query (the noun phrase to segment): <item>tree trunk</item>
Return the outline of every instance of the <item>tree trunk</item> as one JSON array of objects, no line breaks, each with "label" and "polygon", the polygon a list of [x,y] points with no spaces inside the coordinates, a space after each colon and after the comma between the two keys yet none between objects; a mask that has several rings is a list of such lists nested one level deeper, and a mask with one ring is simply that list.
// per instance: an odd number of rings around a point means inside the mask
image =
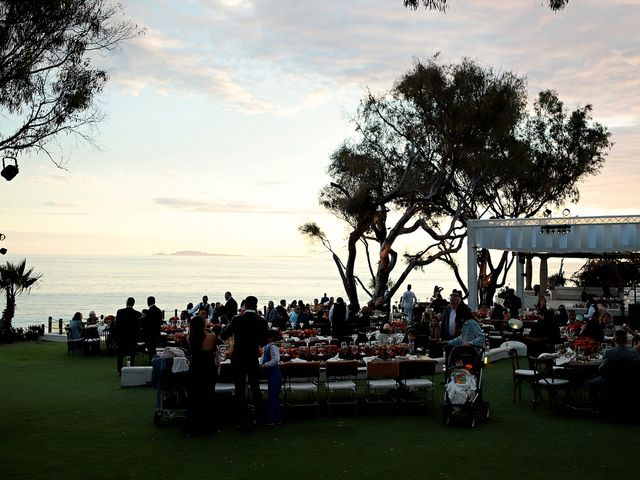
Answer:
[{"label": "tree trunk", "polygon": [[8,335],[11,329],[12,325],[12,320],[15,314],[15,296],[7,292],[7,300],[6,307],[3,313],[2,320],[2,324],[0,333],[4,336]]}]

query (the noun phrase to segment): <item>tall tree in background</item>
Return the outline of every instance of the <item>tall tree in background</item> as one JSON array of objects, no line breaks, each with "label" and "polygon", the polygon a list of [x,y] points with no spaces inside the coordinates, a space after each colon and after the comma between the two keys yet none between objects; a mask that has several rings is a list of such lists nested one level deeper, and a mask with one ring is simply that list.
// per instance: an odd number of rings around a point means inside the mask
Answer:
[{"label": "tall tree in background", "polygon": [[102,115],[94,106],[94,100],[102,90],[108,78],[106,70],[93,64],[99,55],[113,52],[125,40],[140,34],[142,30],[123,19],[123,7],[108,0],[0,0],[0,111],[4,120],[0,132],[0,156],[15,158],[32,151],[44,152],[58,167],[63,161],[61,153],[55,151],[51,141],[63,134],[75,134],[90,141],[87,129],[102,119]]},{"label": "tall tree in background", "polygon": [[[609,145],[609,134],[605,128],[591,121],[589,105],[568,114],[554,92],[546,91],[540,94],[532,114],[528,112],[525,80],[509,72],[498,73],[466,59],[459,64],[443,65],[435,57],[424,64],[420,62],[399,80],[389,93],[377,96],[369,93],[363,101],[355,119],[357,138],[347,141],[332,154],[328,172],[333,181],[321,191],[320,203],[348,226],[346,262],[342,260],[320,227],[312,222],[299,227],[302,234],[320,242],[331,251],[351,303],[359,307],[358,286],[372,299],[383,297],[388,301],[412,270],[423,268],[438,260],[448,263],[463,286],[453,255],[460,250],[465,237],[467,220],[481,217],[533,216],[544,206],[578,197],[576,182],[600,169]],[[400,237],[421,232],[423,249],[404,253],[404,265],[394,247]],[[362,280],[355,270],[359,250],[363,252],[368,268],[369,283]],[[399,277],[392,283],[391,274],[400,264]]]},{"label": "tall tree in background", "polygon": [[[430,10],[434,10],[445,11],[448,7],[448,0],[404,0],[405,7],[417,10],[421,5]],[[569,2],[569,0],[548,0],[548,4],[550,9],[555,11],[562,10]]]}]

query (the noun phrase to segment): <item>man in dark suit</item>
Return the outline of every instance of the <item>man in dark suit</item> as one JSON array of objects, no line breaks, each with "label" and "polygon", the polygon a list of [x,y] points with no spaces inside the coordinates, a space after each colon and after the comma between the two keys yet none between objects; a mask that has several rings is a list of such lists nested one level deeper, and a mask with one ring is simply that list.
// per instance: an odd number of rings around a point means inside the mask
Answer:
[{"label": "man in dark suit", "polygon": [[126,302],[126,308],[118,310],[115,319],[115,338],[117,345],[117,368],[119,375],[123,366],[123,361],[125,356],[129,356],[131,365],[134,365],[141,313],[133,308],[135,301],[134,297],[129,297]]},{"label": "man in dark suit", "polygon": [[227,291],[225,294],[225,298],[226,302],[224,308],[225,314],[229,320],[238,314],[238,304],[236,300],[232,296],[231,292]]},{"label": "man in dark suit", "polygon": [[242,314],[234,317],[221,334],[221,339],[226,340],[233,336],[234,341],[231,362],[235,387],[235,397],[238,421],[241,429],[250,432],[253,428],[253,423],[250,419],[246,397],[246,391],[247,379],[251,392],[252,400],[257,416],[261,416],[261,394],[259,386],[260,369],[258,360],[260,347],[265,344],[268,328],[266,320],[257,314],[257,298],[249,295],[244,302],[245,310]]},{"label": "man in dark suit", "polygon": [[450,295],[450,305],[444,309],[441,322],[441,338],[444,342],[458,337],[461,333],[462,325],[466,319],[475,318],[468,306],[461,301],[460,295],[456,292],[455,292]]},{"label": "man in dark suit", "polygon": [[162,312],[155,304],[155,298],[151,295],[147,300],[148,309],[146,313],[142,318],[142,330],[143,338],[148,355],[149,362],[150,366],[161,336]]}]

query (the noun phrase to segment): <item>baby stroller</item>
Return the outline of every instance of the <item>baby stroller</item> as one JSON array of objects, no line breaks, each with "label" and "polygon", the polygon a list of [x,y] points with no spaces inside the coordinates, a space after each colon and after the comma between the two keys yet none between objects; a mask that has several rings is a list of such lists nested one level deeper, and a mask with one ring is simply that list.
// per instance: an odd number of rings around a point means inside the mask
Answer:
[{"label": "baby stroller", "polygon": [[174,373],[172,370],[175,358],[155,356],[152,361],[152,385],[157,390],[156,401],[156,406],[154,416],[154,423],[159,426],[162,424],[164,419],[186,418],[187,391],[188,371]]},{"label": "baby stroller", "polygon": [[[489,402],[484,402],[482,393],[483,381],[484,349],[479,352],[474,346],[455,346],[448,355],[445,385],[444,401],[442,409],[443,415],[443,422],[445,426],[449,426],[453,422],[459,420],[466,420],[467,424],[473,428],[478,421],[484,420],[489,418]],[[463,366],[471,366],[472,368],[470,373],[474,379],[470,384],[476,386],[467,392],[466,400],[462,401],[455,398],[451,398],[450,391],[447,387],[450,381],[452,382],[451,376],[455,369],[460,367],[455,365],[457,361],[462,361]]]}]

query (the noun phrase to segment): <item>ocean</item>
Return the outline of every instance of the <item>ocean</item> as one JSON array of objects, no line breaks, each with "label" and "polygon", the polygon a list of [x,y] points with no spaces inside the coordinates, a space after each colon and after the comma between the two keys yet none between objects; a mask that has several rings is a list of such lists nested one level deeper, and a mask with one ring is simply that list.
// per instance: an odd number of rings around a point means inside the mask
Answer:
[{"label": "ocean", "polygon": [[[113,314],[125,305],[126,297],[133,296],[139,309],[146,308],[146,298],[151,295],[155,296],[157,305],[170,317],[175,309],[183,310],[189,302],[196,303],[207,294],[210,302],[224,301],[224,291],[231,291],[238,303],[248,295],[257,296],[261,308],[270,300],[277,302],[281,299],[310,302],[326,293],[330,296],[346,296],[333,261],[329,255],[312,255],[301,257],[207,256],[95,256],[27,255],[27,266],[44,275],[40,285],[32,289],[30,294],[22,294],[17,299],[17,308],[14,327],[46,323],[49,316],[68,321],[77,310],[86,318],[89,311],[94,310],[98,316]],[[446,265],[435,264],[422,271],[413,271],[405,283],[411,283],[419,301],[428,301],[436,284],[443,287],[445,294],[459,287],[450,269]],[[26,257],[8,254],[2,260],[16,262]],[[506,282],[515,287],[515,266]],[[404,284],[392,301],[397,302],[405,288]],[[369,299],[363,292],[359,295],[361,303]],[[554,273],[557,268],[550,262],[549,273]],[[579,268],[580,261],[572,267]]]},{"label": "ocean", "polygon": [[[238,303],[248,295],[257,296],[261,308],[270,300],[286,299],[289,303],[295,299],[310,302],[326,293],[330,296],[346,296],[331,256],[323,255],[300,257],[204,256],[93,256],[27,255],[27,265],[43,275],[40,285],[32,289],[30,294],[23,294],[17,297],[17,309],[13,324],[17,327],[46,323],[49,316],[68,321],[77,310],[86,318],[89,311],[94,310],[98,316],[113,314],[125,305],[126,297],[133,296],[139,309],[146,307],[146,298],[151,295],[155,296],[157,305],[169,315],[176,309],[181,310],[190,302],[197,304],[206,293],[210,302],[224,301],[224,291],[231,291]],[[419,300],[428,300],[435,284],[445,287],[447,293],[458,286],[448,267],[436,266],[424,271],[413,271],[406,282],[411,284]],[[7,254],[4,260],[16,262],[26,257]],[[396,295],[396,302],[404,290],[404,286]],[[359,300],[367,300],[366,294],[362,293]]]}]

